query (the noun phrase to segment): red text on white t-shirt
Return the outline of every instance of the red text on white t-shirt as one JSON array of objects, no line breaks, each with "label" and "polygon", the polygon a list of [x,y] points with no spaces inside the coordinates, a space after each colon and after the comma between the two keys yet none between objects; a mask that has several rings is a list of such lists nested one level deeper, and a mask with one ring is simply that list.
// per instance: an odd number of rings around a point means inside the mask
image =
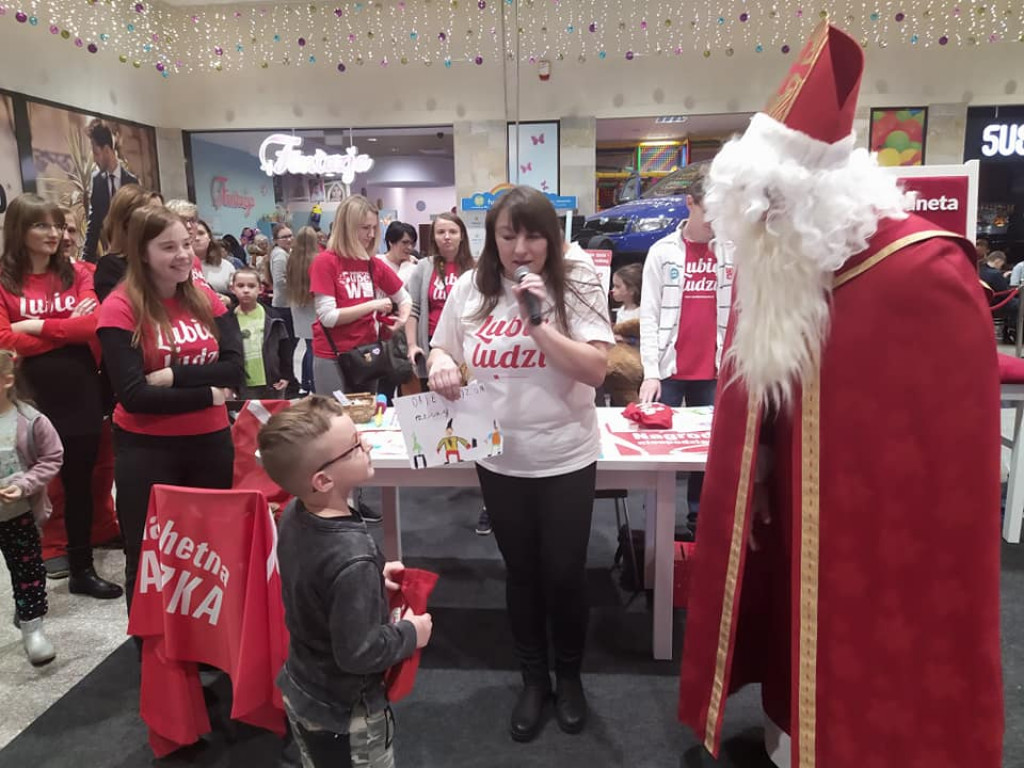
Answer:
[{"label": "red text on white t-shirt", "polygon": [[497,319],[489,315],[480,328],[473,333],[478,340],[471,353],[470,365],[475,369],[498,368],[507,369],[540,368],[546,367],[546,360],[544,354],[534,346],[520,342],[511,344],[504,339],[528,338],[525,325],[519,316],[510,319]]}]

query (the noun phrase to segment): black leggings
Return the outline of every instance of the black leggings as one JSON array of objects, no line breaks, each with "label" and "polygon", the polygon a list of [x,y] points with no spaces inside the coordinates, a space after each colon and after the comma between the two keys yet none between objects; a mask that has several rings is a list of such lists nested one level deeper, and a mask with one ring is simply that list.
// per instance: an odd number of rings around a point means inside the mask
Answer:
[{"label": "black leggings", "polygon": [[494,535],[506,565],[506,601],[513,638],[525,681],[542,684],[549,680],[548,647],[548,625],[555,652],[555,672],[560,677],[573,678],[579,676],[584,649],[589,613],[586,597],[586,558],[591,526],[597,467],[595,463],[580,470],[562,475],[539,478],[520,478],[498,474],[476,465],[485,505],[490,515]]},{"label": "black leggings", "polygon": [[139,561],[145,521],[151,489],[155,483],[200,488],[226,489],[232,487],[234,448],[228,428],[208,434],[167,437],[139,434],[114,428],[116,508],[125,544],[125,595],[130,609]]},{"label": "black leggings", "polygon": [[60,476],[64,491],[64,520],[68,544],[67,549],[70,570],[74,573],[92,567],[93,561],[92,556],[91,533],[93,517],[93,498],[92,479],[99,449],[100,433],[81,435],[61,435],[64,453]]},{"label": "black leggings", "polygon": [[16,616],[23,623],[47,614],[46,575],[42,557],[40,536],[31,512],[27,512],[13,519],[0,522],[0,547],[11,578]]}]

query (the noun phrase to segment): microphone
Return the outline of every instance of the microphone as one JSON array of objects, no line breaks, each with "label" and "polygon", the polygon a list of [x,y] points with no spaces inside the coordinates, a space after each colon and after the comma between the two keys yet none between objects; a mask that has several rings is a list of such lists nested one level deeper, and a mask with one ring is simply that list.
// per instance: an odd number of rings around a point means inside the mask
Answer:
[{"label": "microphone", "polygon": [[[525,292],[523,295],[529,313],[531,325],[537,326],[541,324],[542,320],[540,305],[536,296],[529,292]],[[524,278],[531,273],[530,269],[526,265],[522,265],[516,269],[514,274],[517,284],[522,284]]]}]

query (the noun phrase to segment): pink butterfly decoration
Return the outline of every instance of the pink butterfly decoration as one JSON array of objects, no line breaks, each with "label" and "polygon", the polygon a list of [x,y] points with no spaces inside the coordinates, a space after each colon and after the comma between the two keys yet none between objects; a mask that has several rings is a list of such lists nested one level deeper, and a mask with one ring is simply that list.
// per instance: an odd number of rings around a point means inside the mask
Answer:
[{"label": "pink butterfly decoration", "polygon": [[531,136],[531,138],[533,145],[544,144],[545,142],[545,134],[542,133],[538,136]]},{"label": "pink butterfly decoration", "polygon": [[532,166],[532,162],[528,162],[528,163],[524,165],[520,165],[521,171],[522,173],[531,172],[533,170]]}]

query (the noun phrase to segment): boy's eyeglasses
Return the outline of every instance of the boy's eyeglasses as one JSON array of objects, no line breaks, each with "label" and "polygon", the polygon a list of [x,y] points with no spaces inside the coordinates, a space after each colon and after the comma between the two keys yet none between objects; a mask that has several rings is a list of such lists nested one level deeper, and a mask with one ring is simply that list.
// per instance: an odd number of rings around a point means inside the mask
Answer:
[{"label": "boy's eyeglasses", "polygon": [[367,452],[370,452],[364,446],[363,441],[361,436],[357,435],[356,443],[354,445],[338,456],[326,462],[315,470],[317,473],[323,471],[331,465],[346,458],[356,451],[361,449]]}]

